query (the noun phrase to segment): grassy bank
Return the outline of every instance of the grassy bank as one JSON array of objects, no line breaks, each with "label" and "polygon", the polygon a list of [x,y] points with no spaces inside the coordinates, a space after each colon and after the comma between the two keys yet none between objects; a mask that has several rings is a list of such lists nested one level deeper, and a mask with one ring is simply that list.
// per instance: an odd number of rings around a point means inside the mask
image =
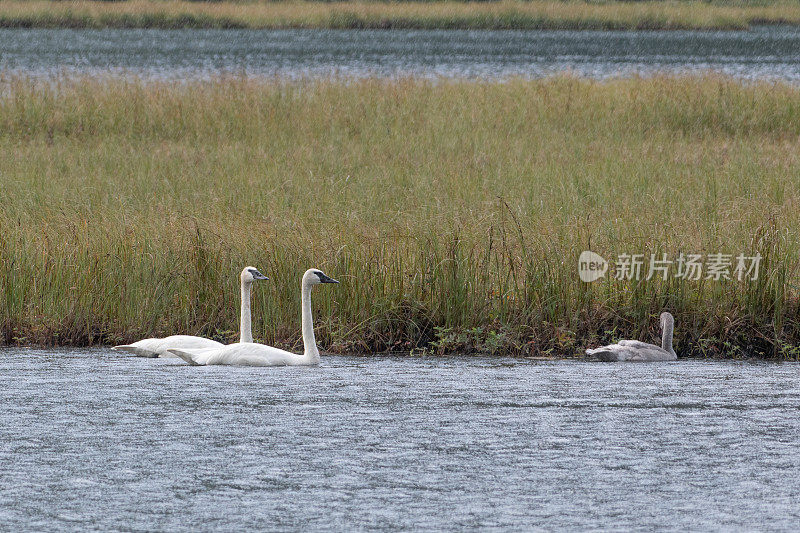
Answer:
[{"label": "grassy bank", "polygon": [[[706,77],[593,82],[568,78],[500,83],[398,81],[331,81],[290,83],[229,79],[178,85],[118,80],[63,79],[51,85],[5,78],[0,99],[0,340],[6,343],[107,344],[179,332],[233,339],[237,328],[237,273],[246,263],[255,265],[272,278],[254,291],[254,335],[268,342],[296,346],[299,341],[299,275],[315,265],[344,283],[314,292],[319,341],[339,353],[382,350],[473,351],[540,355],[577,353],[583,345],[625,336],[656,338],[656,314],[665,307],[676,314],[679,354],[797,358],[800,335],[798,300],[800,249],[800,89]],[[579,282],[576,256],[589,248],[612,260],[621,253],[759,253],[764,257],[758,281],[670,280]]]},{"label": "grassy bank", "polygon": [[121,2],[72,1],[68,2],[3,0],[0,4],[0,27],[135,28],[319,28],[520,29],[745,29],[754,24],[800,24],[800,3],[788,1],[742,2],[658,1],[626,2],[619,1],[593,2],[548,0],[479,2],[442,1],[426,2],[309,2],[299,1],[207,2],[136,0]]}]

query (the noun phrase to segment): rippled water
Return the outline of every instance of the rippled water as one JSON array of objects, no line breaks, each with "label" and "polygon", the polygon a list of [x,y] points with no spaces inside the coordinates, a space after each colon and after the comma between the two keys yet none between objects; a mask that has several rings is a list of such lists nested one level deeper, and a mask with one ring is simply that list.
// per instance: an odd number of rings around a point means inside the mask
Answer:
[{"label": "rippled water", "polygon": [[245,73],[249,75],[297,77],[338,75],[353,76],[394,76],[399,75],[498,78],[513,76],[537,77],[568,70],[583,76],[598,77],[666,72],[695,72],[709,69],[744,78],[773,78],[800,81],[800,27],[759,27],[749,31],[649,31],[627,32],[586,31],[320,30],[158,30],[124,29],[92,30],[38,29],[0,29],[0,68],[37,75],[48,75],[61,71],[87,73],[123,71],[147,77],[166,78],[205,77],[222,73]]},{"label": "rippled water", "polygon": [[177,361],[126,358],[105,350],[50,352],[31,350],[0,350],[0,530],[106,529],[153,530],[242,529],[429,530],[605,528],[649,530],[653,528],[793,530],[800,521],[800,365],[686,361],[642,365],[471,358],[325,358],[318,368],[189,367]]}]

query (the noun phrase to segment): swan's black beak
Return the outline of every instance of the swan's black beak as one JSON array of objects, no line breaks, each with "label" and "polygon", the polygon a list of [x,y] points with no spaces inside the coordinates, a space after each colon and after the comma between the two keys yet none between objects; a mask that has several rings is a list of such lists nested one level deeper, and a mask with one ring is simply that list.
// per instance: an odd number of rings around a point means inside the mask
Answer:
[{"label": "swan's black beak", "polygon": [[250,269],[249,271],[255,280],[268,280],[269,278],[261,273],[257,270],[253,269]]},{"label": "swan's black beak", "polygon": [[321,283],[333,283],[337,284],[340,283],[336,280],[327,276],[323,273],[319,272],[317,274],[319,278]]}]

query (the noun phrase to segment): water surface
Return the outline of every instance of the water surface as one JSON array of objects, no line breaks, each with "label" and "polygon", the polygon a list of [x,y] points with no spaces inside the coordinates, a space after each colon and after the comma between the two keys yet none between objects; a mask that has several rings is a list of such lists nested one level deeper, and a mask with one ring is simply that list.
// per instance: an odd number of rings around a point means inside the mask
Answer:
[{"label": "water surface", "polygon": [[318,368],[189,367],[179,361],[126,358],[105,350],[52,352],[16,349],[0,351],[0,530],[108,529],[153,530],[352,530],[587,529],[794,530],[800,521],[800,364],[683,361],[642,365],[471,358],[325,358]]},{"label": "water surface", "polygon": [[712,70],[747,79],[766,78],[800,81],[800,28],[773,26],[744,31],[531,31],[401,30],[182,30],[116,29],[97,30],[41,29],[0,29],[0,68],[44,77],[61,71],[82,73],[125,72],[149,78],[179,79],[189,77],[207,77],[225,73],[289,77],[326,76],[388,76],[409,75],[429,77],[506,78],[512,76],[539,77],[565,71],[594,78],[663,72],[682,73]]}]

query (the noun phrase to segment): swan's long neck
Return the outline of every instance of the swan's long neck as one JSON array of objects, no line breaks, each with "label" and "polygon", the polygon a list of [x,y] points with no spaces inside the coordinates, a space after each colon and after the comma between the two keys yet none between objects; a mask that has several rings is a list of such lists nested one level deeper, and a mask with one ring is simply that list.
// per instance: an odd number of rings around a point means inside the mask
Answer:
[{"label": "swan's long neck", "polygon": [[302,333],[304,345],[304,355],[314,361],[319,362],[319,354],[315,339],[312,314],[311,301],[311,284],[306,283],[304,279],[302,286],[302,294],[301,298],[302,312],[302,317],[301,321],[302,327]]},{"label": "swan's long neck", "polygon": [[671,316],[666,318],[663,328],[662,335],[662,348],[670,353],[674,353],[673,346],[672,347],[673,338],[674,320]]},{"label": "swan's long neck", "polygon": [[244,281],[241,282],[241,299],[240,322],[240,343],[252,343],[253,339],[251,329],[251,313],[250,304],[251,284]]}]

